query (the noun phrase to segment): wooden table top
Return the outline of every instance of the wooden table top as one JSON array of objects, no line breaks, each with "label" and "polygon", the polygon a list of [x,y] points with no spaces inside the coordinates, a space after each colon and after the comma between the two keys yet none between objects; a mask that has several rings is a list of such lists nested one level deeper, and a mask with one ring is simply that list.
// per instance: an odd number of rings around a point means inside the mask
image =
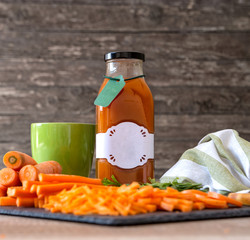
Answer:
[{"label": "wooden table top", "polygon": [[208,240],[225,239],[238,239],[242,240],[246,239],[250,239],[250,218],[236,218],[215,220],[195,221],[173,223],[157,224],[120,227],[115,227],[78,223],[64,222],[60,221],[37,219],[22,217],[5,216],[1,214],[0,219],[0,239],[33,239],[37,240],[42,239],[89,239],[93,240],[98,239],[116,240],[125,239],[135,240],[146,239],[169,239],[173,240],[182,239],[197,239]]}]

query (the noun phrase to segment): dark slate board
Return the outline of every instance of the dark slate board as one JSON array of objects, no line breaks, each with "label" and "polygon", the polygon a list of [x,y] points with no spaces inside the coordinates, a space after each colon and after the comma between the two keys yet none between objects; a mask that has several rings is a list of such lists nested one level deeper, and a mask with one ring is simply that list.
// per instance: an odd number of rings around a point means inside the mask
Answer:
[{"label": "dark slate board", "polygon": [[96,215],[80,216],[76,216],[71,214],[51,213],[42,209],[30,208],[4,207],[0,207],[0,214],[4,215],[8,215],[26,217],[46,219],[65,221],[96,224],[103,225],[119,226],[123,226],[145,224],[164,223],[186,221],[200,220],[215,219],[227,218],[242,217],[250,217],[250,207],[237,208],[223,209],[210,209],[199,211],[194,211],[189,213],[175,212],[165,212],[161,211],[153,213],[134,215],[136,216],[102,216]]}]

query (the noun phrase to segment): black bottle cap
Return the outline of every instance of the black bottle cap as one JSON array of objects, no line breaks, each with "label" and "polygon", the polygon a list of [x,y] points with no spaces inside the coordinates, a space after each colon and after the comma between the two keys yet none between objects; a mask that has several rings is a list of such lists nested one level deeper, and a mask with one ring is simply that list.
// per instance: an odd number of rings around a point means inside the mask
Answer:
[{"label": "black bottle cap", "polygon": [[104,60],[107,61],[113,59],[118,59],[122,58],[129,59],[139,59],[145,61],[145,55],[143,53],[135,52],[111,52],[104,55]]}]

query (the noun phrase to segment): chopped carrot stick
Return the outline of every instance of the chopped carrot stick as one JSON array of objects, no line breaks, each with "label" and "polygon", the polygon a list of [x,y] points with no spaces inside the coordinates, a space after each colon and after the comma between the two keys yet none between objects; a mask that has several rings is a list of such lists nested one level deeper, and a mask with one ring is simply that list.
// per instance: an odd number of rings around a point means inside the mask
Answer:
[{"label": "chopped carrot stick", "polygon": [[29,192],[32,186],[32,185],[36,184],[34,185],[42,185],[51,184],[49,182],[45,182],[35,181],[30,181],[24,180],[22,183],[23,189],[25,190],[29,190]]},{"label": "chopped carrot stick", "polygon": [[196,210],[203,210],[205,208],[205,204],[202,202],[194,202],[193,205],[193,209]]},{"label": "chopped carrot stick", "polygon": [[33,184],[30,189],[31,194],[32,193],[36,193],[37,189],[37,185],[38,186],[40,185]]},{"label": "chopped carrot stick", "polygon": [[172,212],[174,209],[174,205],[172,204],[167,203],[163,202],[161,202],[160,205],[160,207],[164,210]]},{"label": "chopped carrot stick", "polygon": [[34,206],[35,208],[39,208],[38,199],[39,198],[34,198]]},{"label": "chopped carrot stick", "polygon": [[183,212],[188,212],[192,211],[193,206],[193,202],[188,200],[181,199],[169,198],[163,198],[163,203],[165,203],[170,204],[174,206],[174,209],[177,209],[182,211]]},{"label": "chopped carrot stick", "polygon": [[187,189],[189,190],[184,190],[180,193],[185,193],[189,194],[187,193],[192,194],[196,194],[200,195],[207,196],[207,193],[199,190],[193,189]]},{"label": "chopped carrot stick", "polygon": [[221,208],[227,208],[228,206],[227,207],[227,202],[223,200],[219,200],[206,197],[198,195],[196,195],[197,199],[202,202],[205,203],[205,206],[210,208],[211,207],[218,208],[216,207]]},{"label": "chopped carrot stick", "polygon": [[[65,186],[65,184],[67,185],[67,184],[72,186],[73,187],[75,185],[79,186],[83,185],[87,185],[82,183],[48,183],[47,183],[45,184],[33,184],[30,189],[29,191],[32,193],[36,193],[37,191],[37,187],[41,185],[45,186],[46,184],[46,186],[48,185],[55,184],[53,185]],[[63,191],[63,189],[65,188],[61,187]],[[88,186],[90,186],[89,184]],[[51,194],[50,192],[49,194]],[[64,185],[61,185],[62,184]]]},{"label": "chopped carrot stick", "polygon": [[7,187],[5,186],[0,184],[0,197],[6,196],[7,194]]},{"label": "chopped carrot stick", "polygon": [[175,209],[181,210],[183,212],[188,212],[192,211],[193,207],[193,205],[188,205],[179,203],[179,205],[178,203],[175,207]]},{"label": "chopped carrot stick", "polygon": [[167,187],[166,190],[167,193],[179,193],[179,191],[171,187]]},{"label": "chopped carrot stick", "polygon": [[34,198],[34,207],[37,208],[42,208],[45,202],[45,200],[43,199]]},{"label": "chopped carrot stick", "polygon": [[182,204],[191,206],[192,204],[193,206],[193,201],[188,200],[184,199],[179,199],[179,203]]},{"label": "chopped carrot stick", "polygon": [[39,181],[52,182],[72,182],[76,183],[77,182],[82,183],[86,183],[93,184],[102,185],[101,179],[94,179],[86,177],[74,175],[56,174],[46,174],[40,173],[39,176]]},{"label": "chopped carrot stick", "polygon": [[45,200],[43,199],[39,199],[38,202],[38,207],[41,208],[42,208],[45,202]]},{"label": "chopped carrot stick", "polygon": [[240,202],[234,199],[230,198],[218,193],[214,192],[209,192],[208,195],[208,197],[221,200],[225,201],[230,204],[240,207],[242,207],[243,204]]},{"label": "chopped carrot stick", "polygon": [[23,166],[28,165],[36,165],[37,163],[32,157],[24,153],[16,151],[10,151],[6,153],[3,158],[3,162],[6,167],[11,168],[15,170],[20,170]]},{"label": "chopped carrot stick", "polygon": [[[67,182],[69,183],[54,183],[43,185],[34,185],[31,187],[37,190],[36,191],[37,195],[48,195],[52,193],[52,194],[57,193],[65,189],[68,190],[75,186],[87,186],[91,188],[97,188],[104,189],[111,188],[106,186],[100,185],[100,186],[98,185],[82,183],[73,183]],[[34,191],[32,188],[32,193]],[[112,188],[116,188],[118,187],[114,187]]]},{"label": "chopped carrot stick", "polygon": [[4,168],[0,170],[0,184],[1,184],[7,187],[16,186],[20,185],[20,182],[18,173],[14,170],[10,168]]},{"label": "chopped carrot stick", "polygon": [[36,188],[37,195],[48,195],[52,193],[57,193],[65,189],[68,190],[72,188],[75,184],[74,183],[70,183],[64,184],[66,183],[59,183],[61,184],[57,184],[41,185],[37,185]]},{"label": "chopped carrot stick", "polygon": [[7,191],[7,195],[10,197],[36,197],[36,193],[31,193],[30,191],[26,190],[25,190],[21,187],[9,187]]},{"label": "chopped carrot stick", "polygon": [[153,191],[153,196],[156,198],[161,197],[159,198],[163,197],[167,197],[167,195],[172,194],[176,194],[174,193],[169,193],[166,191],[164,191],[158,188],[154,188]]},{"label": "chopped carrot stick", "polygon": [[16,202],[17,207],[34,207],[35,200],[34,199],[36,198],[32,198],[26,197],[28,198],[24,197],[17,197]]},{"label": "chopped carrot stick", "polygon": [[146,204],[145,207],[149,212],[155,212],[157,210],[157,206],[152,204]]},{"label": "chopped carrot stick", "polygon": [[181,193],[183,192],[179,193],[179,195],[177,195],[178,198],[183,199],[194,201],[196,200],[196,196],[194,194],[190,193]]},{"label": "chopped carrot stick", "polygon": [[144,205],[149,204],[152,202],[151,198],[141,198],[136,201],[140,204],[146,204]]},{"label": "chopped carrot stick", "polygon": [[161,192],[157,193],[159,192],[154,192],[154,197],[160,197],[175,198],[185,199],[194,201],[196,198],[197,197],[193,194],[187,193],[177,192],[179,193],[173,192],[168,192],[161,190]]},{"label": "chopped carrot stick", "polygon": [[0,197],[0,206],[16,206],[16,198],[10,197]]},{"label": "chopped carrot stick", "polygon": [[151,197],[151,204],[153,204],[157,205],[157,206],[161,203],[162,199],[158,197],[158,198],[153,197],[152,199]]},{"label": "chopped carrot stick", "polygon": [[228,205],[220,206],[213,205],[207,204],[205,204],[205,208],[210,209],[224,209],[228,208]]},{"label": "chopped carrot stick", "polygon": [[178,204],[179,200],[180,199],[174,198],[166,198],[165,196],[165,199],[164,197],[162,201],[166,203],[174,205],[174,206]]},{"label": "chopped carrot stick", "polygon": [[144,187],[139,189],[133,196],[134,200],[135,199],[142,197],[147,197],[152,196],[153,191],[153,187],[151,186],[144,186]]}]

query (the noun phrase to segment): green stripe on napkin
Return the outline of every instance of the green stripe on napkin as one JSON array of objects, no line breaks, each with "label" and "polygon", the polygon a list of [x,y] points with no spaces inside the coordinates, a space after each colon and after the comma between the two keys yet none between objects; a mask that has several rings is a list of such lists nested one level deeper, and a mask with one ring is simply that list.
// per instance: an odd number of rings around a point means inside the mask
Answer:
[{"label": "green stripe on napkin", "polygon": [[178,162],[162,176],[160,180],[162,182],[167,182],[171,179],[178,177],[179,181],[189,181],[202,184],[210,189],[210,191],[228,191],[235,192],[243,190],[250,190],[250,143],[240,137],[236,131],[231,129],[224,130],[209,134],[202,139],[197,146],[184,152]]}]

